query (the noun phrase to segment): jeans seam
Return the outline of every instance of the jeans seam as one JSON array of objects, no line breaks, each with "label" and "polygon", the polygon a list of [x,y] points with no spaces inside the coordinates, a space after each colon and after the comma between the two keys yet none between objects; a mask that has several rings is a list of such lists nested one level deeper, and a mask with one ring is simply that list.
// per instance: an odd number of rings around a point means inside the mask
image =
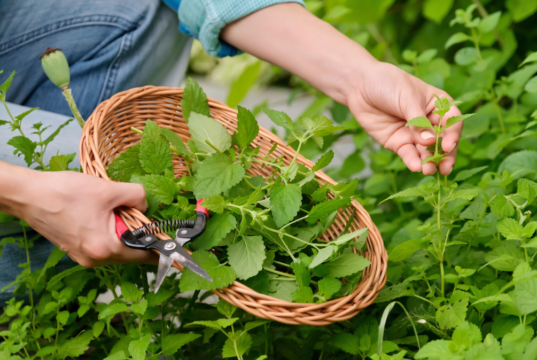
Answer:
[{"label": "jeans seam", "polygon": [[33,31],[20,35],[15,38],[3,44],[0,44],[0,56],[17,48],[25,45],[31,42],[52,34],[63,31],[80,27],[91,26],[107,26],[116,27],[128,32],[138,27],[141,20],[134,22],[118,16],[102,15],[93,15],[89,16],[76,17],[66,20],[62,20]]},{"label": "jeans seam", "polygon": [[132,32],[126,34],[122,39],[118,53],[112,61],[108,69],[104,82],[100,97],[99,98],[98,103],[100,103],[111,96],[113,91],[115,81],[118,72],[121,56],[131,47],[133,34]]}]

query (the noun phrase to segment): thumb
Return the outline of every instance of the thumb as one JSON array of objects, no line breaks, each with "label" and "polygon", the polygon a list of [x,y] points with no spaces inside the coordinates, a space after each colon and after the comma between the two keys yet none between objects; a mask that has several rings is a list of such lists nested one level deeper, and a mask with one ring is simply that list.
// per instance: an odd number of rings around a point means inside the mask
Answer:
[{"label": "thumb", "polygon": [[[415,143],[420,145],[427,146],[434,144],[436,141],[436,136],[434,133],[432,128],[423,128],[414,126],[410,126],[410,130]],[[406,108],[402,109],[404,118],[407,122],[417,117],[426,116],[425,106],[423,106],[416,100],[411,100],[411,101]]]},{"label": "thumb", "polygon": [[121,206],[126,206],[135,208],[144,213],[147,209],[148,205],[145,196],[145,191],[143,186],[139,184],[129,183],[123,183],[113,182],[112,191],[110,198],[110,205],[114,208]]}]

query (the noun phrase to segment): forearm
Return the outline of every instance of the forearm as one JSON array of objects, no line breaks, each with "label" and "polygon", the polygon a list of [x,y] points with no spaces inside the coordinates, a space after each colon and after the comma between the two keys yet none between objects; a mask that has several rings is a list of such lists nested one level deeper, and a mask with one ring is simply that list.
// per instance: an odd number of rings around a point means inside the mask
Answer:
[{"label": "forearm", "polygon": [[39,175],[37,171],[18,166],[12,165],[8,163],[0,161],[0,211],[7,214],[21,218],[22,213],[22,209],[25,203],[26,194],[28,190],[28,180],[32,178],[33,175]]},{"label": "forearm", "polygon": [[361,83],[361,75],[364,70],[377,63],[377,60],[358,44],[342,34],[329,24],[317,18],[301,6],[294,3],[283,3],[262,9],[230,24],[225,27],[221,34],[223,40],[236,47],[269,62],[279,66],[295,74],[340,103],[347,104],[348,94]]}]

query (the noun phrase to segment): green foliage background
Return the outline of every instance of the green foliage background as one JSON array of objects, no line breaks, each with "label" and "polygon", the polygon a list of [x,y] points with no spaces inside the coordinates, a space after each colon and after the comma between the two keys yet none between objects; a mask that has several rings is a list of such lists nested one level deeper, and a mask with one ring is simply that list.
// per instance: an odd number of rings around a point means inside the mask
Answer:
[{"label": "green foliage background", "polygon": [[[17,294],[26,294],[29,287],[40,294],[39,301],[13,299],[4,310],[1,320],[10,327],[1,332],[0,359],[81,357],[97,359],[144,359],[148,353],[179,359],[211,359],[230,356],[247,359],[533,359],[537,357],[536,323],[537,295],[535,198],[537,193],[537,135],[536,128],[537,90],[535,45],[537,0],[479,1],[431,0],[331,0],[306,2],[309,10],[367,48],[379,60],[391,62],[429,83],[443,89],[459,100],[462,113],[477,113],[466,120],[455,169],[448,178],[410,173],[395,155],[377,146],[353,119],[349,111],[289,73],[244,54],[234,59],[215,60],[196,49],[191,60],[191,70],[230,83],[229,105],[237,106],[254,84],[292,87],[292,97],[308,92],[316,99],[304,113],[312,117],[328,109],[333,121],[350,129],[327,137],[321,150],[313,143],[305,143],[300,152],[312,159],[327,151],[341,136],[352,135],[355,151],[339,168],[330,169],[329,174],[339,182],[353,178],[369,164],[371,175],[361,179],[354,195],[371,215],[382,234],[390,255],[388,282],[374,304],[353,319],[325,327],[291,326],[261,321],[220,301],[217,308],[198,302],[208,296],[196,291],[193,298],[173,297],[180,290],[172,275],[157,295],[148,294],[146,273],[155,269],[136,265],[112,266],[89,270],[78,267],[60,274],[54,267],[62,254],[53,254],[45,269],[31,272],[25,264],[17,283]],[[12,143],[30,164],[37,163],[42,169],[63,170],[68,167],[68,156],[48,165],[40,163],[42,156],[33,145],[20,138]],[[120,285],[122,292],[110,305],[94,303],[96,294]],[[31,247],[32,237],[3,241]],[[230,68],[238,76],[223,78]]]}]

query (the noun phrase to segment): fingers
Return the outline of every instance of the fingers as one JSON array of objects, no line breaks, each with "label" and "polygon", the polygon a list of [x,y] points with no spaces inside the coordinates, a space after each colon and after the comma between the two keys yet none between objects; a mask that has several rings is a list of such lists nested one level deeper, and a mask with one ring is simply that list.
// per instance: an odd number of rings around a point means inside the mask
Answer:
[{"label": "fingers", "polygon": [[[436,136],[433,131],[429,128],[422,128],[414,126],[410,126],[410,131],[414,140],[416,144],[427,146],[434,144],[436,140]],[[409,100],[413,102],[403,108],[403,114],[407,122],[414,118],[422,116],[426,116],[426,104],[421,104],[419,100],[413,97]]]},{"label": "fingers", "polygon": [[[436,164],[432,162],[428,162],[422,165],[422,171],[425,176],[432,175],[436,172]],[[433,153],[427,150],[425,146],[418,145],[417,147],[417,151],[419,152],[421,160],[423,160],[429,156],[433,155]]]},{"label": "fingers", "polygon": [[444,175],[448,175],[451,173],[454,166],[456,160],[457,148],[456,143],[455,146],[449,153],[447,153],[444,159],[439,165],[439,169],[441,174]]},{"label": "fingers", "polygon": [[145,198],[145,191],[142,185],[138,184],[124,183],[115,183],[111,183],[111,193],[109,194],[110,200],[110,205],[114,208],[121,206],[126,206],[135,208],[143,212],[147,210],[148,205]]},{"label": "fingers", "polygon": [[422,170],[421,160],[420,159],[420,155],[414,144],[406,144],[401,146],[397,152],[397,153],[410,171],[414,172],[418,172]]}]

